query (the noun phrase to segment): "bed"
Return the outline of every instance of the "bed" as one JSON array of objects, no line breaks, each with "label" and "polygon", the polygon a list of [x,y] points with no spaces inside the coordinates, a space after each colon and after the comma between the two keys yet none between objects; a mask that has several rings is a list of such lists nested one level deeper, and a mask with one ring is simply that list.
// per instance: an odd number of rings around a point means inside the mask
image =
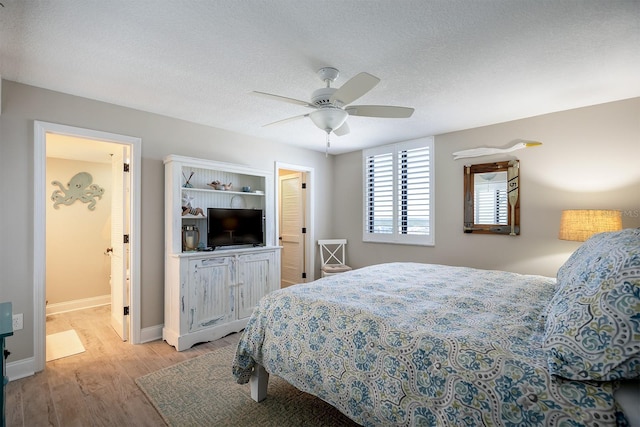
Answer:
[{"label": "bed", "polygon": [[[256,401],[265,398],[268,374],[277,375],[298,388],[330,403],[354,421],[365,426],[422,425],[516,426],[553,425],[588,426],[629,425],[614,393],[622,382],[640,377],[640,229],[598,234],[582,245],[559,270],[556,278],[451,266],[415,263],[391,263],[371,266],[279,290],[264,297],[254,311],[239,342],[232,370],[238,383],[252,382],[252,396]],[[632,387],[631,402],[640,398],[636,387]]]}]

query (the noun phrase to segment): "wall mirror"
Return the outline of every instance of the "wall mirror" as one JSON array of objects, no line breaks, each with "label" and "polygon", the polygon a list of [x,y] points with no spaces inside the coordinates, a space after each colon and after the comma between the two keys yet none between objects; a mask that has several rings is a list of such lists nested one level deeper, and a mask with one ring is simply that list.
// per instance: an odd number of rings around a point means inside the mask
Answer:
[{"label": "wall mirror", "polygon": [[464,166],[464,233],[490,234],[520,235],[520,227],[519,160],[507,161]]}]

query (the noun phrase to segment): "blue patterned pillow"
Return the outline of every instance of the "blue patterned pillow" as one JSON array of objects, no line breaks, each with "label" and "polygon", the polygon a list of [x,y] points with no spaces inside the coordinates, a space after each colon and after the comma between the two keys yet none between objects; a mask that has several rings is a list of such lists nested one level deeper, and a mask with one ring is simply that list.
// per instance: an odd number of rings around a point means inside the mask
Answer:
[{"label": "blue patterned pillow", "polygon": [[576,380],[609,380],[640,377],[640,229],[626,229],[621,231],[596,234],[582,245],[559,270],[557,276],[558,288],[548,307],[543,347],[546,351],[550,372],[555,375]]}]

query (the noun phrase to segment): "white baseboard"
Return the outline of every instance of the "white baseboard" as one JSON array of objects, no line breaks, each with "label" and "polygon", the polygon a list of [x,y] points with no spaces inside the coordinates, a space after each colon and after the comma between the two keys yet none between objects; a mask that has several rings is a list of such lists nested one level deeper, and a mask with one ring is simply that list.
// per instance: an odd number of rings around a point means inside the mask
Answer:
[{"label": "white baseboard", "polygon": [[100,296],[75,300],[52,304],[47,304],[46,309],[46,315],[50,315],[85,309],[98,306],[107,305],[111,303],[111,295],[104,295]]},{"label": "white baseboard", "polygon": [[141,329],[140,339],[140,343],[144,343],[162,339],[162,330],[164,325],[158,325],[150,327]]},{"label": "white baseboard", "polygon": [[[35,371],[35,357],[31,357],[7,363],[6,368],[6,374],[10,381],[12,381],[34,375]],[[151,327],[141,329],[140,344],[162,339],[162,330],[164,325],[157,325]],[[98,305],[105,305],[103,304],[94,304],[83,308],[87,308]],[[81,308],[67,309],[66,311],[73,311]],[[57,304],[54,306],[61,306],[67,303]],[[94,298],[86,300],[95,300]],[[87,301],[85,300],[77,300],[80,301]],[[47,308],[47,315],[49,313]],[[62,311],[57,312],[61,313]]]},{"label": "white baseboard", "polygon": [[17,380],[23,378],[34,375],[35,371],[35,360],[32,356],[31,358],[22,359],[14,362],[7,363],[6,367],[6,371],[9,381]]}]

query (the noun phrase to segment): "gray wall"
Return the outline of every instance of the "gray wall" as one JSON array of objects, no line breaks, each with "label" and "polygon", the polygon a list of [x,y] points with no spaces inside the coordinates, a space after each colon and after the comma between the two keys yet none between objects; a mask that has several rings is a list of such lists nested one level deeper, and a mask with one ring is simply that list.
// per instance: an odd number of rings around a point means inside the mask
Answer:
[{"label": "gray wall", "polygon": [[103,253],[111,244],[112,164],[54,158],[50,157],[46,161],[46,196],[49,197],[60,188],[51,184],[55,179],[64,185],[77,173],[82,172],[90,173],[94,184],[99,185],[104,191],[104,195],[99,199],[92,199],[96,202],[93,210],[88,210],[88,204],[78,200],[70,205],[56,205],[49,199],[45,205],[46,213],[46,297],[48,313],[55,312],[56,305],[89,298],[94,299],[106,296],[110,301],[110,258]]},{"label": "gray wall", "polygon": [[[348,262],[354,267],[399,260],[460,265],[551,276],[580,244],[557,239],[561,210],[566,209],[619,209],[623,211],[623,228],[640,227],[640,98],[621,101],[441,135],[435,136],[435,247],[405,246],[362,242],[362,153],[355,152],[335,157],[335,182],[333,204],[341,208],[333,212],[334,235],[348,239]],[[510,159],[520,158],[521,235],[516,237],[466,234],[462,233],[463,217],[463,165]],[[495,147],[509,146],[517,139],[540,140],[544,145],[513,152],[509,155],[453,160],[452,152],[484,146]]]},{"label": "gray wall", "polygon": [[[491,126],[436,136],[435,170],[436,242],[434,247],[402,246],[361,242],[362,214],[361,152],[325,158],[324,154],[258,139],[183,121],[6,81],[2,81],[2,113],[0,117],[0,192],[3,202],[0,208],[0,301],[13,301],[15,313],[24,313],[24,329],[7,339],[11,350],[10,362],[33,357],[33,121],[38,120],[133,136],[142,138],[142,236],[141,275],[142,327],[152,327],[163,323],[164,172],[162,160],[168,153],[242,164],[272,171],[275,161],[315,168],[315,238],[345,237],[349,240],[348,255],[351,264],[356,267],[382,262],[399,260],[441,263],[499,269],[552,276],[578,244],[557,240],[560,210],[571,208],[614,208],[624,210],[623,223],[625,227],[640,227],[640,98],[558,113]],[[453,161],[451,152],[481,146],[504,146],[519,138],[541,140],[545,145],[513,153],[521,162],[521,213],[522,235],[517,237],[468,235],[462,233],[462,169],[464,163],[483,163],[496,157]]]},{"label": "gray wall", "polygon": [[34,120],[49,122],[138,137],[142,138],[141,239],[141,325],[143,329],[163,324],[164,236],[164,168],[162,160],[168,153],[246,165],[265,170],[274,170],[276,161],[314,168],[316,182],[316,201],[315,232],[318,237],[330,235],[330,213],[332,209],[330,196],[332,159],[326,159],[324,154],[245,136],[201,125],[3,80],[2,85],[2,112],[0,116],[0,192],[3,202],[0,208],[0,301],[12,301],[14,313],[24,313],[24,329],[17,332],[7,341],[12,353],[8,362],[33,357],[33,211],[34,163],[33,136]]}]

